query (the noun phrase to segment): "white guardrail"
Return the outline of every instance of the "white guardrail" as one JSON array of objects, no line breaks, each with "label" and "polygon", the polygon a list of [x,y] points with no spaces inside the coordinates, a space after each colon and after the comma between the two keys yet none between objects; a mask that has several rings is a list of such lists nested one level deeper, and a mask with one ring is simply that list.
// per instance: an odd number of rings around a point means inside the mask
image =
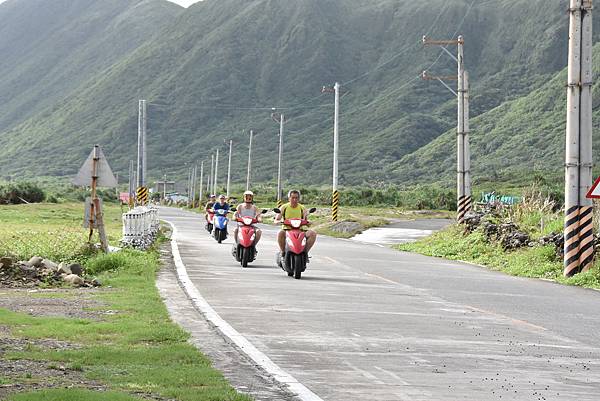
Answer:
[{"label": "white guardrail", "polygon": [[121,241],[122,245],[140,249],[146,249],[155,241],[160,226],[158,209],[154,207],[142,206],[138,206],[125,213],[122,215],[123,227],[123,237]]}]

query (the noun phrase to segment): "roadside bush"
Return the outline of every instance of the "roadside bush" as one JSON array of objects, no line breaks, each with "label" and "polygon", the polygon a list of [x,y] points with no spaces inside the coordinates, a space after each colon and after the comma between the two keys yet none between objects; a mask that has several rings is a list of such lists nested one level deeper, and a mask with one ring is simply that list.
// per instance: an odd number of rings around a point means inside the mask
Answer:
[{"label": "roadside bush", "polygon": [[45,198],[45,192],[36,184],[28,182],[21,182],[17,183],[11,183],[3,185],[0,185],[0,204],[12,204],[35,203],[43,202]]}]

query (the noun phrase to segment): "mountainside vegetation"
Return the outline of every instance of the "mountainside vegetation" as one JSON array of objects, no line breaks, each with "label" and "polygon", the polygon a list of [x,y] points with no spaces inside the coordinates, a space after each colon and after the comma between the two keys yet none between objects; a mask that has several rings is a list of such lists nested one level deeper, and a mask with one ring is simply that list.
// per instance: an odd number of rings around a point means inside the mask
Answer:
[{"label": "mountainside vegetation", "polygon": [[[340,184],[345,185],[368,184],[377,188],[391,182],[402,184],[438,181],[451,186],[454,179],[456,100],[440,83],[420,81],[419,74],[426,69],[433,75],[455,75],[456,63],[438,48],[421,46],[422,35],[444,40],[464,34],[466,66],[470,74],[474,179],[503,178],[507,174],[561,169],[564,143],[565,93],[568,30],[567,1],[519,0],[490,1],[446,0],[415,2],[404,0],[205,0],[185,9],[163,0],[77,0],[10,0],[0,5],[0,135],[0,170],[3,176],[73,176],[95,143],[102,145],[113,169],[125,177],[129,161],[135,158],[138,99],[148,99],[148,166],[150,179],[166,175],[184,178],[190,165],[208,159],[217,146],[226,157],[225,139],[234,139],[233,181],[244,181],[249,129],[255,130],[253,182],[273,181],[277,173],[277,124],[271,120],[272,107],[286,114],[284,178],[291,183],[322,184],[330,182],[332,157],[333,95],[320,93],[322,85],[342,84],[340,135]],[[224,180],[226,158],[222,157],[219,170]],[[31,16],[40,15],[30,30]]]}]

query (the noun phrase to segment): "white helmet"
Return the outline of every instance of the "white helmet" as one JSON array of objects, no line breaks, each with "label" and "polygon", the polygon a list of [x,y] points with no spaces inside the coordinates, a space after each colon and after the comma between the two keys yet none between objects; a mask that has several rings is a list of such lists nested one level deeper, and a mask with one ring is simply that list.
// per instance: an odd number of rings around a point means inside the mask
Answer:
[{"label": "white helmet", "polygon": [[243,195],[245,196],[247,195],[254,196],[254,193],[252,191],[248,190],[249,191],[245,191]]}]

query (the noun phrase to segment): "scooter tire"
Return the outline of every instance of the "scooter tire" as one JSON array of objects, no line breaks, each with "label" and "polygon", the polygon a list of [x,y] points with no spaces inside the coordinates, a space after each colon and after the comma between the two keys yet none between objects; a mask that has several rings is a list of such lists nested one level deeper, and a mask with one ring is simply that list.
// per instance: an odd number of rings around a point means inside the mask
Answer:
[{"label": "scooter tire", "polygon": [[293,255],[292,257],[293,275],[295,279],[301,279],[301,277],[303,269],[303,259],[302,255]]},{"label": "scooter tire", "polygon": [[245,268],[249,265],[248,264],[250,257],[250,249],[248,248],[242,248],[241,262],[241,266]]}]

